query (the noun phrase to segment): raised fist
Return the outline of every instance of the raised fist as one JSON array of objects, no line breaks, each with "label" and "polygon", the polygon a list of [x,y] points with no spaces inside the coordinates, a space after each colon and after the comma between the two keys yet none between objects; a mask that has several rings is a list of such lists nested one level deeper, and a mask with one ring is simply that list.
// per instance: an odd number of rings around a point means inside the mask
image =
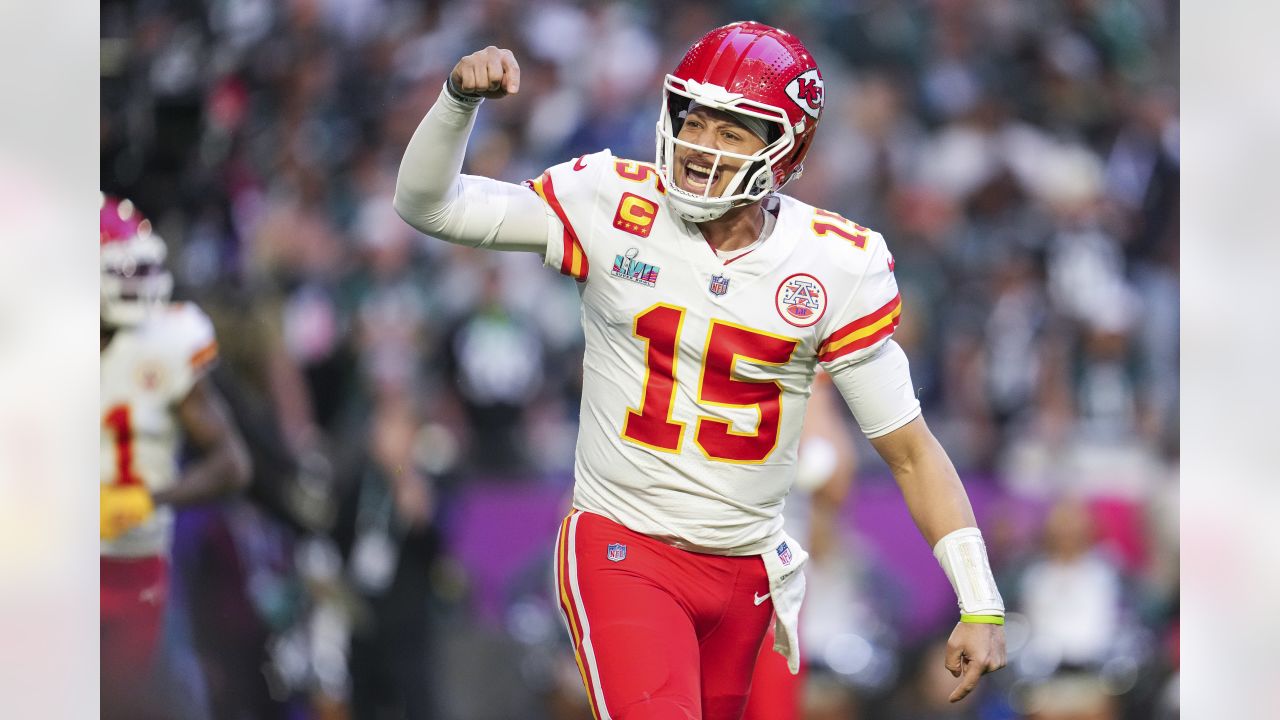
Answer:
[{"label": "raised fist", "polygon": [[460,94],[488,98],[499,98],[518,92],[520,77],[520,68],[513,55],[509,50],[490,46],[462,58],[455,66],[451,72],[449,80],[452,88]]}]

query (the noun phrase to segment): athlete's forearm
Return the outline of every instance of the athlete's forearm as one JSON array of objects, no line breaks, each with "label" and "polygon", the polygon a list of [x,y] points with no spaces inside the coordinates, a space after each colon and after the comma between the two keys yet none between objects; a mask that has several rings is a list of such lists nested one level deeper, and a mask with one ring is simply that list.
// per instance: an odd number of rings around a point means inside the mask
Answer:
[{"label": "athlete's forearm", "polygon": [[461,174],[468,139],[474,125],[477,104],[466,103],[442,89],[441,95],[419,125],[407,146],[398,173],[394,205],[399,215],[409,224],[422,232],[446,241],[474,247],[488,247],[501,250],[545,251],[547,234],[546,211],[534,193],[520,186],[492,179]]},{"label": "athlete's forearm", "polygon": [[947,534],[964,527],[976,527],[976,521],[967,494],[959,477],[945,452],[924,423],[923,418],[918,418],[892,433],[870,441],[889,466],[916,525],[931,547]]},{"label": "athlete's forearm", "polygon": [[891,467],[914,520],[955,590],[961,614],[961,622],[1003,623],[1004,604],[992,574],[984,543],[965,490],[950,460],[920,417],[902,428],[872,442]]},{"label": "athlete's forearm", "polygon": [[198,461],[189,466],[173,487],[153,493],[153,500],[158,505],[164,504],[181,507],[213,501],[238,491],[247,485],[251,466],[247,450],[234,439],[228,438],[218,447],[213,448]]},{"label": "athlete's forearm", "polygon": [[197,381],[187,395],[177,406],[177,416],[188,439],[199,451],[199,458],[187,466],[182,475],[172,487],[153,493],[155,504],[166,504],[180,507],[214,500],[246,487],[251,482],[252,462],[244,440],[235,425],[226,401],[207,376]]},{"label": "athlete's forearm", "polygon": [[[468,140],[474,125],[479,103],[467,103],[455,98],[445,89],[416,129],[406,148],[399,170],[394,204],[403,216],[408,211],[418,211],[440,205],[455,193],[462,167]],[[406,217],[406,221],[413,222],[413,218]]]}]

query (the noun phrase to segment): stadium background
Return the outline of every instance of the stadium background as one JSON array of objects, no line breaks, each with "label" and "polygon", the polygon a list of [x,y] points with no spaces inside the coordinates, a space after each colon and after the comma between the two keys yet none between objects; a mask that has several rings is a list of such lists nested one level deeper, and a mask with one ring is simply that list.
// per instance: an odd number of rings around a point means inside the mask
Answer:
[{"label": "stadium background", "polygon": [[102,188],[134,199],[158,223],[183,295],[213,315],[225,358],[217,375],[255,452],[258,473],[249,499],[182,516],[174,555],[180,584],[167,650],[189,714],[212,717],[358,717],[395,685],[429,689],[430,718],[580,718],[579,680],[546,594],[551,536],[569,491],[580,342],[573,284],[539,267],[536,258],[468,252],[423,239],[396,218],[390,202],[400,152],[457,57],[490,43],[513,49],[525,72],[520,95],[484,105],[468,154],[468,171],[514,181],[600,146],[639,160],[651,158],[661,75],[701,32],[731,19],[754,18],[792,30],[812,48],[827,79],[828,104],[808,170],[787,192],[884,232],[895,254],[906,307],[898,337],[910,356],[929,420],[966,479],[1010,608],[1010,666],[960,708],[947,708],[937,644],[954,620],[950,591],[871,449],[862,441],[856,494],[847,508],[847,553],[860,625],[820,650],[811,701],[834,717],[1064,717],[1083,697],[1103,700],[1093,717],[1176,717],[1178,650],[1178,4],[1138,0],[758,3],[244,2],[101,4]]}]

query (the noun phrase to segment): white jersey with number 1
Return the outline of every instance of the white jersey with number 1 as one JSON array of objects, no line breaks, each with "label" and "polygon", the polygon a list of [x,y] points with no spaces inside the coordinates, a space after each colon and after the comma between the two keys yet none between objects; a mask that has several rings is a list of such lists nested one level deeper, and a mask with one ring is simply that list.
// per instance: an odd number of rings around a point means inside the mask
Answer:
[{"label": "white jersey with number 1", "polygon": [[[746,556],[768,551],[782,529],[782,503],[795,477],[797,446],[815,366],[820,363],[833,375],[858,371],[858,365],[888,342],[902,309],[890,256],[882,236],[842,217],[782,195],[771,196],[764,206],[777,217],[771,234],[753,250],[726,261],[717,256],[694,225],[682,221],[668,210],[657,174],[649,164],[619,159],[604,150],[552,168],[528,185],[544,199],[554,220],[545,263],[579,280],[586,343],[581,418],[575,463],[574,505],[688,550]],[[867,432],[875,436],[896,429],[919,414],[919,405],[909,390],[893,406],[890,419]]]},{"label": "white jersey with number 1", "polygon": [[[105,484],[142,484],[153,492],[170,487],[178,479],[178,454],[181,430],[175,409],[217,357],[217,347],[210,319],[196,306],[188,303],[177,303],[154,311],[141,324],[118,329],[101,353],[101,432],[100,483]],[[168,551],[173,513],[166,507],[159,507],[147,521],[114,540],[101,542],[102,556],[133,557],[163,554]]]}]

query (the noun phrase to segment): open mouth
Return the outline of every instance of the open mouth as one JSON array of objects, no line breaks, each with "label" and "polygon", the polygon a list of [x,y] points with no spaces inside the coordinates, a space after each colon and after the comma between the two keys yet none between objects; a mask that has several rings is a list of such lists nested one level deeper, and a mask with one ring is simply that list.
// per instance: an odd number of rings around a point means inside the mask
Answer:
[{"label": "open mouth", "polygon": [[718,169],[713,173],[710,165],[694,161],[686,161],[684,168],[684,179],[687,190],[700,194],[705,194],[708,188],[718,181],[723,171]]}]

